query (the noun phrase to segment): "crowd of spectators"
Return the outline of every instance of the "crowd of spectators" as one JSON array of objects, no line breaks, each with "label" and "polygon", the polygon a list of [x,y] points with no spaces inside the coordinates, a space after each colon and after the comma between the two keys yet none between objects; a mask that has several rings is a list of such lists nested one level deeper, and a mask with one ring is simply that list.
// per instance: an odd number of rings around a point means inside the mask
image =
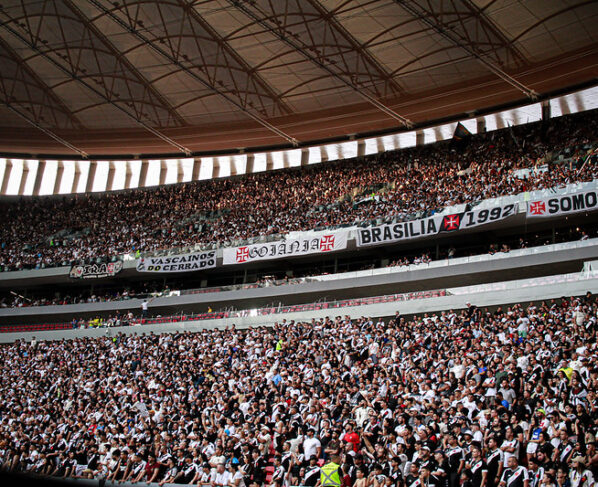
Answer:
[{"label": "crowd of spectators", "polygon": [[322,463],[339,455],[344,487],[594,487],[598,466],[596,444],[598,401],[597,301],[589,292],[586,296],[487,310],[468,304],[464,310],[385,319],[340,317],[298,323],[284,321],[270,328],[207,330],[197,333],[124,335],[57,341],[20,340],[0,347],[0,464],[4,470],[68,477],[188,484],[214,487],[317,486]]},{"label": "crowd of spectators", "polygon": [[[593,111],[474,136],[463,145],[447,141],[431,145],[375,155],[351,161],[321,164],[310,167],[123,192],[63,197],[29,197],[0,203],[4,221],[0,229],[0,266],[4,269],[35,268],[123,254],[203,244],[222,245],[252,237],[342,225],[350,225],[378,218],[396,217],[407,218],[415,212],[436,210],[447,206],[531,190],[560,186],[571,182],[591,180],[596,177],[597,166],[593,161],[582,166],[583,158],[594,142],[597,129],[597,114]],[[563,151],[574,163],[555,164],[551,156]],[[538,167],[548,163],[547,171],[530,170],[526,177],[521,177],[520,169]]]}]

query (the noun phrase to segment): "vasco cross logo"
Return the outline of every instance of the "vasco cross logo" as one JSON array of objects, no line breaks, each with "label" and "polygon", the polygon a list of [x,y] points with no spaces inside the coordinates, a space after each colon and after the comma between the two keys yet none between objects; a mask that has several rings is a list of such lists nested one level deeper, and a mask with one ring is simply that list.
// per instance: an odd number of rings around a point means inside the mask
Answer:
[{"label": "vasco cross logo", "polygon": [[334,246],[335,236],[333,235],[325,235],[327,236],[323,236],[320,242],[320,251],[325,252],[334,250]]},{"label": "vasco cross logo", "polygon": [[535,201],[537,202],[532,202],[530,205],[530,214],[535,215],[543,215],[546,211],[546,206],[544,202],[540,201]]},{"label": "vasco cross logo", "polygon": [[459,215],[450,215],[445,217],[444,218],[444,227],[446,231],[451,231],[459,229],[460,221]]},{"label": "vasco cross logo", "polygon": [[239,264],[240,263],[246,262],[249,258],[249,252],[247,247],[239,247],[241,248],[237,249],[236,256],[236,260]]}]

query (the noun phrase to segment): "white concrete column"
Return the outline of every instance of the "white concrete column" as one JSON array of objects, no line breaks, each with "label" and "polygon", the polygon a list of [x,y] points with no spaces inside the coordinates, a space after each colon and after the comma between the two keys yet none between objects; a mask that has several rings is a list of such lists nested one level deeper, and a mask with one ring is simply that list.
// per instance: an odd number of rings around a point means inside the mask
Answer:
[{"label": "white concrete column", "polygon": [[36,161],[30,161],[24,160],[23,163],[23,168],[19,190],[18,195],[23,195],[24,194],[27,181],[30,171],[30,164],[32,164]]},{"label": "white concrete column", "polygon": [[90,164],[88,175],[86,183],[85,192],[88,193],[92,191],[97,168],[97,161],[91,161]]},{"label": "white concrete column", "polygon": [[307,166],[309,163],[309,149],[307,148],[302,148],[301,151],[301,160],[300,164],[303,168],[303,166]]},{"label": "white concrete column", "polygon": [[125,181],[124,188],[129,190],[132,186],[132,176],[133,174],[131,161],[126,161],[124,162],[125,166]]},{"label": "white concrete column", "polygon": [[114,181],[116,169],[115,165],[123,163],[122,161],[109,161],[108,163],[109,165],[108,176],[107,178],[106,191],[112,191],[114,186]]},{"label": "white concrete column", "polygon": [[212,178],[215,179],[220,177],[220,164],[217,157],[215,157],[214,156],[213,161]]},{"label": "white concrete column", "polygon": [[41,186],[46,166],[46,161],[41,161],[41,159],[38,163],[38,165],[35,179],[33,191],[32,195],[38,195],[40,194]]},{"label": "white concrete column", "polygon": [[267,153],[266,154],[266,171],[270,171],[274,169],[274,163],[273,159],[272,154],[273,153],[269,152]]},{"label": "white concrete column", "polygon": [[366,145],[364,140],[360,140],[358,141],[357,150],[357,155],[358,157],[362,157],[366,155],[365,154]]},{"label": "white concrete column", "polygon": [[247,157],[246,170],[246,174],[252,174],[254,171],[254,165],[255,159],[254,154],[248,154]]},{"label": "white concrete column", "polygon": [[4,176],[0,190],[0,194],[6,195],[7,193],[9,181],[11,176],[14,165],[14,164],[11,159],[7,159],[5,169]]},{"label": "white concrete column", "polygon": [[166,182],[167,170],[168,166],[167,161],[161,159],[159,167],[160,172],[159,183],[160,185],[164,185]]},{"label": "white concrete column", "polygon": [[176,178],[177,183],[182,183],[184,179],[184,173],[183,164],[183,160],[179,159],[178,161],[177,159],[177,180]]},{"label": "white concrete column", "polygon": [[81,177],[81,171],[80,162],[78,161],[74,161],[74,168],[75,168],[72,186],[71,191],[72,194],[77,193],[79,184]]},{"label": "white concrete column", "polygon": [[476,119],[476,124],[477,134],[481,134],[486,132],[486,121],[485,117],[480,117]]},{"label": "white concrete column", "polygon": [[139,187],[146,187],[147,185],[147,178],[149,167],[149,161],[147,160],[143,160],[142,163],[141,167],[139,183]]},{"label": "white concrete column", "polygon": [[58,161],[56,176],[54,184],[53,194],[59,194],[62,180],[64,172],[64,162],[62,161]]},{"label": "white concrete column", "polygon": [[201,159],[199,158],[194,158],[192,174],[192,180],[194,181],[199,180],[201,171]]}]

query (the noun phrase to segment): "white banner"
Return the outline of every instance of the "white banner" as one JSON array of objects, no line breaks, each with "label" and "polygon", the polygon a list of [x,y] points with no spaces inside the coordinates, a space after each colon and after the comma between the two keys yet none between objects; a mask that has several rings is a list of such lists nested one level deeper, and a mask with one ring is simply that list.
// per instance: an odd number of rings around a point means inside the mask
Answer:
[{"label": "white banner", "polygon": [[166,256],[162,257],[145,257],[138,259],[136,268],[138,272],[158,273],[175,272],[188,272],[208,269],[216,267],[216,251],[208,251],[204,252],[199,252]]},{"label": "white banner", "polygon": [[451,232],[463,230],[499,221],[517,214],[518,210],[518,204],[508,204],[483,209],[446,215],[435,215],[428,218],[417,220],[358,229],[357,247],[361,247],[386,244],[436,235],[442,232]]},{"label": "white banner", "polygon": [[349,231],[345,231],[325,232],[314,234],[304,234],[295,239],[281,240],[267,243],[255,244],[233,248],[225,248],[223,251],[223,265],[238,264],[264,260],[293,257],[312,254],[333,252],[346,249]]},{"label": "white banner", "polygon": [[527,218],[536,218],[556,216],[595,210],[598,209],[598,195],[597,191],[589,191],[577,193],[557,195],[538,200],[528,201],[527,206]]}]

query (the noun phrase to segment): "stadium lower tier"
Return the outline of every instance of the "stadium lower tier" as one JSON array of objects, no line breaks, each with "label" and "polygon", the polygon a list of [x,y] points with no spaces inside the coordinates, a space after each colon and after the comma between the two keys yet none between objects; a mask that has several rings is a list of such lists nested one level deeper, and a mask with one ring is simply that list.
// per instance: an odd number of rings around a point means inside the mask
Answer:
[{"label": "stadium lower tier", "polygon": [[[595,438],[598,428],[597,299],[589,292],[580,296],[484,308],[466,303],[463,309],[376,317],[353,315],[323,317],[312,311],[312,318],[241,329],[230,327],[191,332],[81,336],[72,340],[20,340],[0,345],[0,465],[5,471],[112,482],[188,483],[206,486],[315,486],[323,465],[336,460],[343,485],[360,487],[408,487],[419,481],[441,487],[500,485],[514,475],[543,485],[593,487],[597,461]],[[551,284],[567,289],[571,275]],[[487,484],[478,483],[483,472]]]}]

